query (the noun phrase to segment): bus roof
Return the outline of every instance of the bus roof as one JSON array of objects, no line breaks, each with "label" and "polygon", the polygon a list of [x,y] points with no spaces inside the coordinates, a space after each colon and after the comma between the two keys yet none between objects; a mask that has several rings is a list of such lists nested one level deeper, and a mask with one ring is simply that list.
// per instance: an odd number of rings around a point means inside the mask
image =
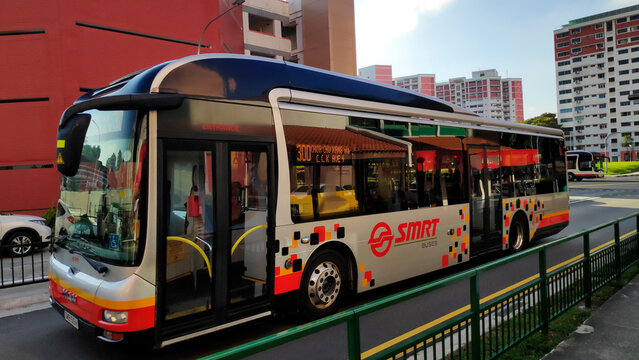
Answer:
[{"label": "bus roof", "polygon": [[216,98],[234,100],[267,101],[269,92],[276,88],[288,88],[344,97],[446,112],[452,112],[471,115],[475,114],[448,102],[413,91],[360,78],[279,60],[247,55],[223,54],[205,54],[187,57],[167,62],[142,71],[138,71],[114,81],[105,88],[95,90],[77,100],[81,101],[104,95],[119,95],[137,93],[175,93],[192,96]]},{"label": "bus roof", "polygon": [[125,76],[113,82],[106,87],[92,91],[79,98],[76,103],[100,97],[137,94],[178,94],[187,96],[248,101],[268,102],[271,89],[284,88],[314,93],[387,104],[452,114],[458,114],[469,119],[485,120],[487,125],[499,126],[503,122],[505,126],[536,133],[563,136],[563,131],[493,119],[485,119],[470,111],[440,99],[413,91],[369,80],[284,61],[255,56],[230,54],[205,54],[191,56],[166,62]]}]

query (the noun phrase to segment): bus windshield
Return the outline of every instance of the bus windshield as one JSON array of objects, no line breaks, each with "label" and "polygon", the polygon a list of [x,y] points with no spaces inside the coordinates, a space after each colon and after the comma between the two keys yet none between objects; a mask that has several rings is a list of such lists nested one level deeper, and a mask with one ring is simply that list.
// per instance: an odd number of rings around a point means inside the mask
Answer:
[{"label": "bus windshield", "polygon": [[137,113],[133,111],[101,111],[94,110],[86,112],[92,116],[84,142],[78,171],[73,177],[62,176],[60,200],[58,208],[67,208],[72,216],[65,218],[69,221],[56,221],[56,233],[59,237],[58,244],[68,249],[102,262],[118,265],[134,265],[142,248],[141,238],[143,219],[142,208],[145,204],[142,186],[145,175],[145,164],[147,148],[146,120],[136,121]]}]

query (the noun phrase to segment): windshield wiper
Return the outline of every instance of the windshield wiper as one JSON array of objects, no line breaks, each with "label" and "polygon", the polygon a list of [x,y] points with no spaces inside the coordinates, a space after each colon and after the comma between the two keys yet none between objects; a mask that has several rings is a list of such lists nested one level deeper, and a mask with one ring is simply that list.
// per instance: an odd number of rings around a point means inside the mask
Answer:
[{"label": "windshield wiper", "polygon": [[97,272],[101,274],[106,274],[104,273],[108,272],[108,267],[104,264],[93,259],[90,255],[78,250],[69,249],[70,254],[77,254],[83,257],[83,259],[87,261]]}]

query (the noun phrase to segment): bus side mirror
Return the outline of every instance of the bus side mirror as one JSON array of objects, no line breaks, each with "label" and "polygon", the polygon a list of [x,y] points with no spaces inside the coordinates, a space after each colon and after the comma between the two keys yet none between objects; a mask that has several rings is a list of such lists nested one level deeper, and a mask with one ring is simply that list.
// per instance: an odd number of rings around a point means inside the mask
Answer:
[{"label": "bus side mirror", "polygon": [[58,171],[65,176],[74,176],[78,170],[81,157],[82,149],[86,133],[91,119],[91,115],[82,113],[75,115],[66,121],[63,127],[58,128],[57,144],[56,159]]}]

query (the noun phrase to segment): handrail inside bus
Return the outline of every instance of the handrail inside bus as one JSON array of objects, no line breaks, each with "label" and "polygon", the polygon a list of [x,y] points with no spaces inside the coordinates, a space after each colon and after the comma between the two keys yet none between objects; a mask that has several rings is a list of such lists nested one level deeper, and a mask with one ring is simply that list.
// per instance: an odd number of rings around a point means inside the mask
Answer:
[{"label": "handrail inside bus", "polygon": [[210,277],[212,277],[212,272],[210,263],[206,255],[202,249],[196,244],[192,241],[185,238],[174,236],[169,236],[168,235],[167,240],[172,241],[177,241],[185,243],[191,246],[197,250],[205,261],[208,271]]},{"label": "handrail inside bus", "polygon": [[231,250],[231,254],[232,256],[234,252],[237,247],[240,243],[247,235],[256,230],[263,228],[267,228],[267,224],[262,224],[264,225],[259,225],[252,228],[246,232],[236,241]]}]

